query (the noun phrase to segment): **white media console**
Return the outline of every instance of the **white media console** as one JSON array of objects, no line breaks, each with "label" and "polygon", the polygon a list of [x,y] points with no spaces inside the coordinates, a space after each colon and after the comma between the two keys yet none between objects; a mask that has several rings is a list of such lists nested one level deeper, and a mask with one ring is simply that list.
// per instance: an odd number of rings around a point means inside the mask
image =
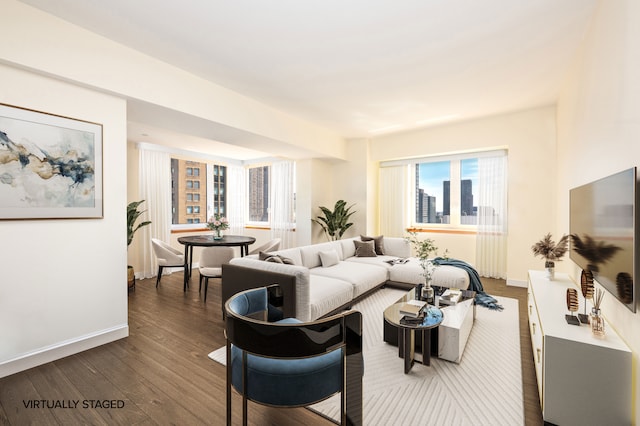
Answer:
[{"label": "white media console", "polygon": [[[601,338],[592,335],[589,324],[571,325],[566,322],[565,315],[570,314],[566,305],[566,288],[578,289],[580,308],[577,313],[584,313],[584,300],[578,287],[567,275],[557,273],[553,281],[546,279],[544,271],[529,271],[528,306],[529,325],[540,400],[544,421],[559,425],[631,425],[632,399],[632,352],[610,325],[605,322],[605,336]],[[587,314],[592,306],[588,303]]]}]

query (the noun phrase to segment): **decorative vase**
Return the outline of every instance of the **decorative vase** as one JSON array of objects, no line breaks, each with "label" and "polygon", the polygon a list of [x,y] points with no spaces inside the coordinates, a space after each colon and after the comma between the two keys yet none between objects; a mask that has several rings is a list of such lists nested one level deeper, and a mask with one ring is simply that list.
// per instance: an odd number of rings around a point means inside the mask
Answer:
[{"label": "decorative vase", "polygon": [[425,284],[422,288],[422,300],[426,301],[429,305],[434,303],[434,289],[431,287],[430,280],[427,280]]},{"label": "decorative vase", "polygon": [[601,314],[601,310],[596,308],[592,308],[590,323],[591,325],[591,330],[594,335],[602,338],[605,334],[604,323],[604,319]]},{"label": "decorative vase", "polygon": [[215,229],[214,236],[214,240],[218,240],[222,239],[221,232],[221,230],[219,229]]},{"label": "decorative vase", "polygon": [[545,260],[545,278],[551,281],[554,280],[555,274],[555,263],[552,261],[547,260],[546,262]]}]

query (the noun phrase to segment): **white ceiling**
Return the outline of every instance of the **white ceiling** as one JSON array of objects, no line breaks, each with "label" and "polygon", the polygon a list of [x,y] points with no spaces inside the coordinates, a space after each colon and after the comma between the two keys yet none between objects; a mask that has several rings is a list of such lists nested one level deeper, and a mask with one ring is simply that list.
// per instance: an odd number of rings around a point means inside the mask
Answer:
[{"label": "white ceiling", "polygon": [[[585,34],[598,0],[182,0],[21,0],[40,9],[274,107],[329,128],[346,138],[367,137],[455,120],[463,120],[554,103],[566,71]],[[133,123],[131,131],[144,132],[146,123]],[[161,133],[162,129],[149,126],[148,131]]]}]

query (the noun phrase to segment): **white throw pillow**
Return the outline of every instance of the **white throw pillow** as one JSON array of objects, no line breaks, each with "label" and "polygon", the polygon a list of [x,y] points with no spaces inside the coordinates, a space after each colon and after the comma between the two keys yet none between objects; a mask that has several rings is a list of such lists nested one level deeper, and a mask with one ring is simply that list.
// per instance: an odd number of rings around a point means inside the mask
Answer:
[{"label": "white throw pillow", "polygon": [[328,251],[320,251],[319,254],[321,260],[322,266],[323,267],[328,267],[339,264],[339,258],[338,253],[334,250],[330,250]]}]

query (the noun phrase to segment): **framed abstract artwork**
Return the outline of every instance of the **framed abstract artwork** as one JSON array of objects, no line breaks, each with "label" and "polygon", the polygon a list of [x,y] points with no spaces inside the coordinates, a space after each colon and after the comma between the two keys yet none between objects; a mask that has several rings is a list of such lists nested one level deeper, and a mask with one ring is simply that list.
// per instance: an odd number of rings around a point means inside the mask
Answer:
[{"label": "framed abstract artwork", "polygon": [[0,220],[72,218],[103,218],[102,125],[94,123],[8,105],[0,103]]}]

